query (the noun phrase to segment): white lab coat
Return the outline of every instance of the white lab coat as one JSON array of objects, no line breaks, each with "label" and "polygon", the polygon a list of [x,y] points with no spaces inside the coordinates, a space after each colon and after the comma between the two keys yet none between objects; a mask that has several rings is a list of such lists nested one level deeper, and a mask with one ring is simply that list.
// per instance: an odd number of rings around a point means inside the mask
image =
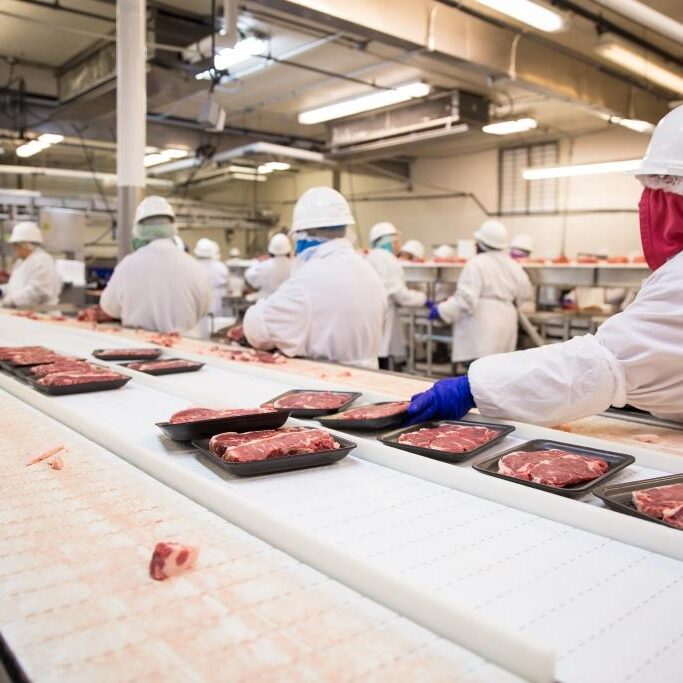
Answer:
[{"label": "white lab coat", "polygon": [[532,298],[532,287],[528,276],[521,266],[504,251],[492,251],[478,254],[464,266],[459,278],[454,295],[438,305],[439,315],[444,321],[454,324],[452,362],[464,362],[492,354],[512,351],[516,348],[518,327],[517,306]]},{"label": "white lab coat", "polygon": [[223,299],[227,294],[227,290],[229,278],[229,270],[225,263],[218,260],[210,259],[197,259],[198,263],[203,267],[207,274],[210,282],[212,297],[211,312],[215,317],[222,313]]},{"label": "white lab coat", "polygon": [[244,334],[252,347],[266,350],[276,348],[286,355],[351,363],[376,368],[382,330],[386,309],[386,294],[380,279],[363,257],[356,253],[347,238],[329,240],[317,247],[307,260],[296,267],[292,275],[271,295],[260,300],[246,311],[243,323]]},{"label": "white lab coat", "polygon": [[406,359],[406,342],[399,314],[399,307],[417,307],[424,306],[426,301],[426,295],[421,292],[408,289],[406,285],[404,272],[400,262],[395,255],[384,249],[374,248],[368,254],[367,259],[382,281],[386,290],[388,307],[380,347],[379,356],[383,358],[390,356],[398,360]]},{"label": "white lab coat", "polygon": [[57,305],[62,286],[53,257],[40,247],[36,247],[32,253],[25,259],[20,259],[15,262],[5,290],[3,305],[8,306],[27,308],[44,305]]},{"label": "white lab coat", "polygon": [[171,239],[157,239],[126,256],[117,266],[101,297],[100,305],[108,315],[122,320],[123,325],[166,333],[187,331],[196,326],[200,319],[208,314],[211,304],[211,290],[209,280],[205,270],[195,259],[176,247]]},{"label": "white lab coat", "polygon": [[246,270],[245,275],[245,279],[248,285],[259,292],[259,296],[267,296],[275,292],[284,281],[290,276],[292,269],[292,260],[286,256],[275,256],[261,261],[257,261]]},{"label": "white lab coat", "polygon": [[477,406],[484,415],[545,425],[552,425],[600,413],[611,406],[620,407],[628,403],[662,418],[683,422],[683,365],[680,360],[683,347],[683,298],[680,291],[683,278],[683,253],[679,253],[646,279],[635,301],[622,312],[613,316],[602,325],[596,334],[578,337],[564,343],[481,359],[472,365],[469,373],[471,387]]}]

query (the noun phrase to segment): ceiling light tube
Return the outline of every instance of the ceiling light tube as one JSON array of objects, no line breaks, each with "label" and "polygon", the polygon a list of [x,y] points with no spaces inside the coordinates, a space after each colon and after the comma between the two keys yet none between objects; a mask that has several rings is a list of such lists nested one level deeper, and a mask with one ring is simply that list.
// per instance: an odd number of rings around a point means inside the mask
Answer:
[{"label": "ceiling light tube", "polygon": [[[218,51],[214,59],[213,68],[218,71],[226,71],[239,64],[258,56],[265,56],[268,46],[268,40],[254,36],[249,36],[236,43],[234,47],[230,48],[224,48]],[[211,80],[211,75],[210,70],[206,70],[194,76],[198,80]]]},{"label": "ceiling light tube", "polygon": [[589,175],[597,175],[615,173],[622,173],[635,170],[641,165],[641,159],[628,160],[553,167],[542,167],[525,169],[522,174],[525,180],[539,180],[552,178],[571,177]]},{"label": "ceiling light tube", "polygon": [[50,133],[44,133],[38,136],[38,140],[42,143],[49,145],[57,144],[63,141],[64,137],[63,135]]},{"label": "ceiling light tube", "polygon": [[231,173],[230,178],[238,180],[242,180],[262,182],[266,182],[266,176],[257,174],[235,173]]},{"label": "ceiling light tube", "polygon": [[564,26],[564,20],[562,15],[548,8],[530,0],[475,0],[479,3],[539,30],[547,32],[555,32],[561,30]]},{"label": "ceiling light tube", "polygon": [[683,94],[683,74],[665,66],[649,57],[647,52],[636,47],[609,34],[605,34],[598,42],[595,49],[599,55],[617,65],[634,73],[644,79],[652,82],[666,89],[679,94]]},{"label": "ceiling light tube", "polygon": [[495,135],[505,135],[525,132],[537,128],[537,120],[530,118],[523,118],[515,120],[498,122],[486,125],[481,128],[483,133]]},{"label": "ceiling light tube", "polygon": [[601,118],[609,123],[621,126],[636,132],[643,133],[651,133],[654,131],[655,125],[647,121],[636,119],[624,118],[607,114],[600,114]]},{"label": "ceiling light tube", "polygon": [[268,169],[271,171],[283,171],[288,170],[292,167],[289,163],[277,161],[271,161],[262,165],[259,169],[263,167]]},{"label": "ceiling light tube", "polygon": [[400,85],[384,90],[323,106],[303,112],[298,115],[298,122],[305,125],[316,124],[384,107],[428,95],[431,89],[429,85],[421,81],[417,81]]}]

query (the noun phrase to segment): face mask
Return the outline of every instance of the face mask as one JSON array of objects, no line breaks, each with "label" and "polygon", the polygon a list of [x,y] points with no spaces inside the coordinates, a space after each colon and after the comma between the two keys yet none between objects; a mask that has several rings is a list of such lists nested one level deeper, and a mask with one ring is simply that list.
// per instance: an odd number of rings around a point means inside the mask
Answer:
[{"label": "face mask", "polygon": [[643,191],[639,205],[639,209],[641,240],[645,258],[649,266],[654,272],[668,260],[683,250],[683,196],[660,190],[654,190],[647,188]]},{"label": "face mask", "polygon": [[133,237],[132,240],[132,246],[134,251],[135,251],[149,243],[147,241],[141,238],[137,237]]}]

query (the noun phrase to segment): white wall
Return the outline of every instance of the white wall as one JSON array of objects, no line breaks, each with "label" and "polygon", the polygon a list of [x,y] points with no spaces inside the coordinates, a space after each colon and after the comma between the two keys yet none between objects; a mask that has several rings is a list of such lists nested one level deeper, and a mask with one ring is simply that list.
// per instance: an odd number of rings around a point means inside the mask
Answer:
[{"label": "white wall", "polygon": [[[460,192],[475,194],[487,212],[496,213],[498,209],[498,151],[492,150],[468,155],[418,159],[411,164],[412,190],[393,180],[356,172],[342,174],[341,191],[351,200],[363,244],[367,245],[367,231],[376,221],[389,220],[396,224],[405,239],[416,238],[431,246],[469,237],[486,215],[473,199],[442,196]],[[535,238],[537,255],[554,257],[561,252],[564,235],[566,255],[574,257],[578,251],[595,251],[605,246],[613,255],[624,255],[640,250],[637,209],[641,188],[636,178],[618,175],[589,176],[560,180],[559,214],[546,216],[502,216],[511,233],[528,232]],[[638,158],[645,152],[649,137],[611,125],[607,130],[577,138],[562,140],[560,144],[560,164],[572,164]],[[281,214],[281,222],[289,225],[294,201],[306,188],[319,184],[332,186],[331,171],[314,171],[271,178],[259,188],[259,203],[264,203]]]}]

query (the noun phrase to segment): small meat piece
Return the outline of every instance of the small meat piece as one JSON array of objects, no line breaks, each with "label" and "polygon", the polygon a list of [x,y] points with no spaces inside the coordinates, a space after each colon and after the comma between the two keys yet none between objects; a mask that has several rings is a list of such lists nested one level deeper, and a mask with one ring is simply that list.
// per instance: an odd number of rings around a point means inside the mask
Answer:
[{"label": "small meat piece", "polygon": [[398,443],[409,444],[414,446],[453,453],[466,453],[474,450],[484,445],[498,436],[498,431],[482,426],[443,424],[434,428],[425,428],[399,435]]},{"label": "small meat piece", "polygon": [[284,357],[278,354],[244,347],[226,346],[215,345],[208,350],[212,355],[216,355],[227,360],[245,362],[256,362],[270,364],[285,363]]},{"label": "small meat piece", "polygon": [[54,470],[59,470],[63,469],[64,465],[64,461],[63,457],[59,454],[50,459],[47,463],[50,468]]},{"label": "small meat piece", "polygon": [[182,410],[173,414],[169,421],[172,424],[177,424],[201,421],[213,419],[223,419],[227,418],[278,412],[274,408],[268,407],[237,409],[214,409],[198,407]]},{"label": "small meat piece", "polygon": [[170,359],[168,360],[163,360],[141,361],[133,362],[126,364],[129,368],[143,372],[157,371],[160,370],[183,369],[196,367],[202,364],[192,361],[180,359]]},{"label": "small meat piece", "polygon": [[590,457],[557,449],[537,451],[518,451],[505,455],[499,460],[498,467],[499,473],[512,477],[554,487],[565,487],[571,485],[593,480],[605,474],[609,469],[609,462],[597,457]]},{"label": "small meat piece", "polygon": [[149,336],[147,340],[151,343],[156,344],[162,346],[166,348],[171,348],[177,344],[180,340],[180,334],[176,332],[164,334],[165,333],[156,333]]},{"label": "small meat piece", "polygon": [[64,445],[61,444],[43,452],[36,456],[31,457],[26,463],[26,467],[32,465],[47,459],[55,455],[65,449]]},{"label": "small meat piece", "polygon": [[340,445],[330,434],[322,430],[313,428],[297,427],[244,433],[240,434],[231,432],[213,436],[208,447],[211,452],[224,460],[232,462],[251,462],[280,457],[298,455],[338,449]]},{"label": "small meat piece", "polygon": [[77,316],[77,321],[96,323],[112,322],[110,321],[116,320],[110,316],[98,305],[94,305],[80,311]]},{"label": "small meat piece", "polygon": [[335,409],[340,407],[353,398],[353,394],[339,392],[323,391],[315,392],[299,391],[287,395],[274,401],[272,404],[275,408],[286,409]]},{"label": "small meat piece", "polygon": [[88,384],[98,382],[106,382],[119,380],[125,378],[125,376],[112,371],[102,370],[91,370],[83,371],[78,370],[72,371],[57,372],[47,375],[38,380],[37,383],[44,386],[64,386],[80,384]]},{"label": "small meat piece", "polygon": [[149,566],[149,572],[152,579],[159,580],[164,580],[184,572],[194,567],[196,563],[199,552],[198,548],[176,542],[160,542],[156,544]]},{"label": "small meat piece", "polygon": [[49,363],[37,365],[30,368],[29,373],[35,377],[40,377],[57,372],[90,370],[94,368],[89,362],[76,359],[64,358],[66,359]]},{"label": "small meat piece", "polygon": [[683,529],[683,483],[654,487],[632,492],[632,501],[637,510],[646,515],[658,519],[675,528]]},{"label": "small meat piece", "polygon": [[345,420],[371,420],[399,415],[405,412],[410,402],[404,402],[394,402],[384,403],[362,406],[350,409],[333,416],[334,419]]},{"label": "small meat piece", "polygon": [[97,351],[97,357],[104,360],[111,359],[123,359],[132,357],[137,358],[147,358],[154,359],[158,357],[161,353],[159,349],[151,348],[120,348],[118,349],[105,349]]},{"label": "small meat piece", "polygon": [[660,436],[653,434],[635,434],[632,438],[637,441],[645,443],[653,443],[657,444],[662,442],[662,438]]}]

